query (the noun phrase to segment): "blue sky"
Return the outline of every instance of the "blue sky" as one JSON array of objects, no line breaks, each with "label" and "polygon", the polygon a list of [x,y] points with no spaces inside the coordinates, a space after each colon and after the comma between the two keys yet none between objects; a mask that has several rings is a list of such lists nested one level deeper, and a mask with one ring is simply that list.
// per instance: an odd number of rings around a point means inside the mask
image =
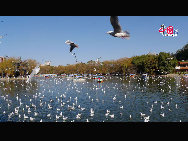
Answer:
[{"label": "blue sky", "polygon": [[[75,64],[75,59],[69,52],[69,46],[64,42],[69,39],[79,45],[78,50],[77,48],[72,52],[75,52],[79,61],[86,62],[90,60],[95,60],[99,57],[102,57],[100,61],[117,59],[125,57],[130,57],[149,53],[170,52],[174,52],[184,46],[188,41],[188,16],[119,16],[119,20],[123,30],[128,30],[132,37],[128,40],[124,40],[119,38],[115,38],[105,33],[108,31],[113,30],[110,21],[110,16],[0,16],[0,21],[3,20],[0,24],[0,35],[8,34],[1,40],[0,49],[0,56],[4,56],[7,55],[11,57],[22,57],[22,59],[35,59],[41,63],[43,63],[48,60],[52,62],[52,65],[58,65]],[[178,37],[163,37],[158,31],[162,23],[167,27],[172,26],[179,31]]]}]

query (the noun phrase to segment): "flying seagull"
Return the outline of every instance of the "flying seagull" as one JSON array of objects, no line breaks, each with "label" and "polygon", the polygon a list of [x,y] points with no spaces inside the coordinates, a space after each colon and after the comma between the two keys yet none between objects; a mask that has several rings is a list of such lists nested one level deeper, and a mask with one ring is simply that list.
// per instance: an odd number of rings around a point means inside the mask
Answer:
[{"label": "flying seagull", "polygon": [[65,43],[69,45],[70,45],[70,52],[72,52],[72,51],[75,47],[78,48],[78,45],[73,42],[69,40],[68,39]]},{"label": "flying seagull", "polygon": [[5,38],[3,37],[8,35],[7,34],[3,34],[5,35],[0,35],[0,39]]},{"label": "flying seagull", "polygon": [[121,38],[124,39],[129,39],[130,37],[130,33],[127,31],[123,31],[119,22],[118,17],[119,16],[111,16],[110,19],[111,24],[113,27],[114,31],[108,31],[107,33],[115,37]]},{"label": "flying seagull", "polygon": [[39,73],[40,69],[40,66],[38,64],[33,70],[31,74],[29,76],[26,82],[27,84],[29,82],[34,75]]},{"label": "flying seagull", "polygon": [[101,62],[98,60],[102,58],[100,57],[98,58],[97,58],[95,62],[97,63]]}]

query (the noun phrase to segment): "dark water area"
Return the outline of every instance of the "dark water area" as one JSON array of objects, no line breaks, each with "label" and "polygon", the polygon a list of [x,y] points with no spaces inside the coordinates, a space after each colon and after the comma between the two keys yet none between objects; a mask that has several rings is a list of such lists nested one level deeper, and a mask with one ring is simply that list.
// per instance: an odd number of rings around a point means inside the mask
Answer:
[{"label": "dark water area", "polygon": [[172,77],[155,77],[144,80],[139,77],[132,78],[128,77],[106,77],[103,83],[98,83],[94,80],[87,79],[83,82],[75,82],[70,79],[57,77],[55,78],[36,78],[32,79],[31,83],[27,83],[23,80],[5,81],[0,81],[0,122],[5,122],[9,121],[16,122],[149,122],[188,122],[188,78],[178,77],[170,78]]}]

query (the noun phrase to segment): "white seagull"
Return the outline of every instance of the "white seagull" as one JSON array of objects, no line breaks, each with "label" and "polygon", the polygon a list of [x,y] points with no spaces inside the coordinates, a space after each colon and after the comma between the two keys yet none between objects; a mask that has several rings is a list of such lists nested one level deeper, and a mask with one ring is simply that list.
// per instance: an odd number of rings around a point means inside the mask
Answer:
[{"label": "white seagull", "polygon": [[28,83],[34,75],[39,73],[40,69],[40,66],[38,64],[33,70],[31,74],[30,74],[28,79],[27,79],[26,83]]},{"label": "white seagull", "polygon": [[90,116],[94,116],[94,111],[92,107],[90,110]]},{"label": "white seagull", "polygon": [[114,31],[108,31],[107,33],[115,37],[121,38],[124,39],[129,39],[130,37],[130,33],[127,31],[123,31],[119,23],[118,16],[111,16],[110,19],[111,24],[113,27]]},{"label": "white seagull", "polygon": [[72,52],[72,51],[75,47],[78,48],[78,45],[73,42],[69,40],[68,39],[65,43],[69,45],[70,45],[70,52]]}]

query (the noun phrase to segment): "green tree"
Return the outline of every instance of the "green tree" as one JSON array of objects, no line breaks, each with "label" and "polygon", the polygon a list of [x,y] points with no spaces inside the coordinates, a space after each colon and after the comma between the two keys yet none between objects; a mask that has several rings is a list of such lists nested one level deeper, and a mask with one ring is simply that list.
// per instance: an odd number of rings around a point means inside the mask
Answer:
[{"label": "green tree", "polygon": [[133,70],[132,58],[122,58],[118,60],[121,66],[120,71],[120,73],[124,75],[132,73],[135,73],[134,68]]},{"label": "green tree", "polygon": [[179,61],[186,60],[184,61],[188,60],[188,44],[187,44],[181,49],[177,50],[177,52],[175,54],[176,59]]},{"label": "green tree", "polygon": [[173,57],[170,53],[160,52],[158,56],[158,69],[160,74],[162,74],[173,73],[175,69],[175,65],[176,66],[178,62],[176,58]]},{"label": "green tree", "polygon": [[15,73],[17,69],[17,66],[15,65],[19,60],[19,59],[12,57],[8,58],[7,58],[2,62],[0,64],[0,73],[2,77],[6,76],[9,77],[15,76]]},{"label": "green tree", "polygon": [[158,66],[158,64],[157,55],[151,55],[150,54],[146,55],[136,56],[132,58],[132,62],[135,66],[137,71],[137,73],[144,73],[155,74],[157,70]]}]

